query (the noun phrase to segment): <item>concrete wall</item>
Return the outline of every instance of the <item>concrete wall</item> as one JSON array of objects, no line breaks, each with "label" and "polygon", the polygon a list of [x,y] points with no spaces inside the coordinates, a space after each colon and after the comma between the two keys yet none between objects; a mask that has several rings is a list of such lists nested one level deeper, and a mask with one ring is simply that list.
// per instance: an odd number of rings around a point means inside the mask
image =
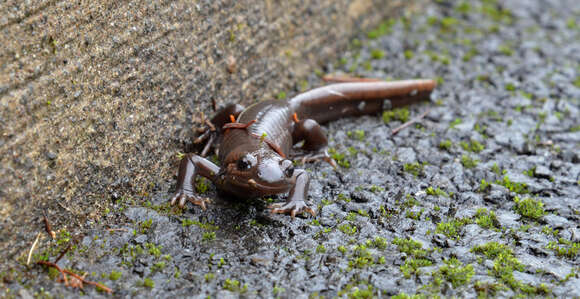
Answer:
[{"label": "concrete wall", "polygon": [[124,195],[138,199],[156,192],[166,192],[174,182],[176,154],[192,134],[192,121],[200,111],[210,112],[211,103],[238,102],[247,103],[271,97],[281,90],[288,90],[323,62],[333,61],[354,35],[376,25],[387,16],[395,15],[404,2],[388,0],[196,1],[26,1],[15,0],[1,3],[0,12],[0,179],[0,250],[12,258],[19,257],[42,227],[40,217],[45,210],[54,223],[71,230],[78,229],[100,219],[105,208],[117,198]]}]

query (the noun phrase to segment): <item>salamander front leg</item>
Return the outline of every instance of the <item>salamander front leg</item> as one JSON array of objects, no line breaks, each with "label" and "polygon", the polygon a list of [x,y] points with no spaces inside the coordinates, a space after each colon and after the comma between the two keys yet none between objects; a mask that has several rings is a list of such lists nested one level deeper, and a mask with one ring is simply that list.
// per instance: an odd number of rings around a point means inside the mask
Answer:
[{"label": "salamander front leg", "polygon": [[207,178],[215,183],[219,171],[219,167],[206,159],[194,154],[187,154],[180,162],[179,172],[177,182],[177,189],[175,194],[171,200],[171,206],[176,204],[182,208],[187,200],[195,204],[201,206],[205,211],[206,207],[205,203],[209,201],[208,200],[199,196],[200,195],[195,194],[194,185],[196,176],[200,175]]},{"label": "salamander front leg", "polygon": [[310,213],[313,216],[317,215],[315,211],[307,205],[305,201],[306,199],[309,186],[309,178],[307,172],[303,170],[296,170],[294,175],[295,181],[294,185],[290,191],[288,199],[285,203],[276,203],[269,206],[268,208],[270,208],[272,213],[290,213],[293,219],[296,215],[306,212]]}]

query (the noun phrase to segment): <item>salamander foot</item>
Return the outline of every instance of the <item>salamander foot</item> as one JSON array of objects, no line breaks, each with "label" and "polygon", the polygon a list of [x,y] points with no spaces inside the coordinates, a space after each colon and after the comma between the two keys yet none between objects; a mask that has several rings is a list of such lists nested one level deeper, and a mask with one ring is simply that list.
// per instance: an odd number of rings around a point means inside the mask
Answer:
[{"label": "salamander foot", "polygon": [[194,204],[200,206],[205,212],[206,208],[206,203],[208,203],[211,201],[209,199],[200,197],[190,192],[188,192],[184,190],[178,190],[172,198],[170,203],[172,206],[176,204],[181,208],[183,208],[187,200]]},{"label": "salamander foot", "polygon": [[316,216],[316,212],[311,208],[302,200],[296,200],[298,201],[293,201],[282,203],[275,203],[267,207],[271,209],[271,213],[280,214],[289,213],[293,219],[297,214],[301,214],[306,212],[311,214],[314,218]]}]

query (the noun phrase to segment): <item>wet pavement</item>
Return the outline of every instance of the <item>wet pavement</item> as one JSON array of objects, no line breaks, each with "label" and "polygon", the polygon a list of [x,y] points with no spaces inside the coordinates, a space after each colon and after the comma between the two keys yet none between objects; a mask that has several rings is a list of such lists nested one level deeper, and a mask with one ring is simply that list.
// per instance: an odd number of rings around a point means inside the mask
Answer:
[{"label": "wet pavement", "polygon": [[[326,125],[330,151],[340,165],[337,170],[322,162],[304,165],[312,179],[310,186],[310,202],[319,214],[314,218],[270,214],[266,206],[273,201],[283,201],[285,196],[241,202],[218,196],[211,183],[201,180],[196,187],[213,201],[205,212],[190,203],[182,210],[167,205],[175,184],[173,178],[150,194],[114,198],[114,206],[93,229],[84,233],[58,264],[112,288],[116,297],[182,296],[227,298],[246,297],[316,298],[345,297],[364,298],[414,295],[451,297],[580,296],[580,70],[580,5],[575,1],[484,1],[436,1],[417,13],[390,20],[353,41],[341,60],[315,70],[297,89],[321,86],[320,74],[346,74],[387,79],[436,78],[440,83],[429,102],[375,116],[343,119]],[[5,295],[106,296],[90,285],[80,291],[56,282],[58,274],[39,266],[25,272],[14,271],[4,275]],[[54,260],[75,236],[61,229],[56,240],[37,250],[34,258]],[[393,136],[391,130],[428,109],[425,119]],[[286,96],[296,95],[300,90],[290,90]]]}]

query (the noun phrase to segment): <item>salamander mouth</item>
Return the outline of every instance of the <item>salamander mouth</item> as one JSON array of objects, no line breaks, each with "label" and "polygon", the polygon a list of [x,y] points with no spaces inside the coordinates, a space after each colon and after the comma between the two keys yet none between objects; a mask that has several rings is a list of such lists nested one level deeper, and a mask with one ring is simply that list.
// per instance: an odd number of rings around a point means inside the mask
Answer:
[{"label": "salamander mouth", "polygon": [[245,180],[239,177],[233,179],[229,178],[226,180],[231,184],[243,190],[246,190],[250,193],[255,193],[263,195],[271,195],[285,192],[289,190],[291,186],[290,182],[284,180],[276,183],[277,184],[264,184],[257,181],[253,179],[249,179]]}]

